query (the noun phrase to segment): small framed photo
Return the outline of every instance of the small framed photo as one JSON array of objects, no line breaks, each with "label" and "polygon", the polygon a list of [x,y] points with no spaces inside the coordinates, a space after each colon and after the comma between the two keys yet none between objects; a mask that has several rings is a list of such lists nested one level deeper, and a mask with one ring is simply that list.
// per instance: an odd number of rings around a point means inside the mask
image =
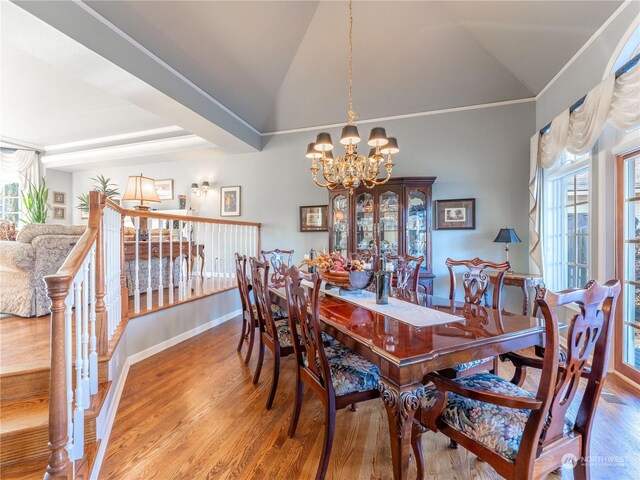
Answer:
[{"label": "small framed photo", "polygon": [[300,206],[300,232],[317,232],[328,231],[327,214],[328,205],[315,205],[313,206]]},{"label": "small framed photo", "polygon": [[52,218],[56,220],[66,220],[66,207],[64,207],[53,205],[52,208]]},{"label": "small framed photo", "polygon": [[174,196],[173,179],[165,179],[163,180],[155,180],[155,186],[158,196],[161,201],[168,200],[173,200]]},{"label": "small framed photo", "polygon": [[476,210],[475,206],[476,202],[475,198],[467,199],[436,200],[435,204],[436,213],[435,216],[435,230],[449,230],[472,229],[476,229]]},{"label": "small framed photo", "polygon": [[225,187],[221,187],[220,192],[220,216],[241,216],[241,186],[227,186]]},{"label": "small framed photo", "polygon": [[66,193],[64,192],[58,192],[54,191],[53,194],[53,204],[60,205],[66,205]]},{"label": "small framed photo", "polygon": [[80,218],[83,220],[85,220],[89,218],[89,211],[87,210],[80,210]]}]

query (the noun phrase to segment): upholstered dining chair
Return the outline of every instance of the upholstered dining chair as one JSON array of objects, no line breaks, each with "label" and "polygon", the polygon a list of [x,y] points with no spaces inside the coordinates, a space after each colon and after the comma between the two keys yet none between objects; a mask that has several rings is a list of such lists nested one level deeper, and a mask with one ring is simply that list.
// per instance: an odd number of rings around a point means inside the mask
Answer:
[{"label": "upholstered dining chair", "polygon": [[[482,260],[477,257],[471,260],[455,260],[448,257],[445,262],[449,272],[450,281],[449,300],[454,301],[456,297],[457,284],[456,277],[456,267],[463,267],[462,284],[464,291],[464,303],[480,305],[487,294],[487,290],[491,282],[489,276],[484,270],[490,269],[497,271],[496,280],[493,286],[493,293],[490,307],[497,310],[501,309],[501,299],[504,277],[511,266],[510,262],[498,263]],[[489,369],[492,373],[497,373],[498,363],[498,357],[489,357],[457,365],[452,368],[439,372],[444,376],[454,378]]]},{"label": "upholstered dining chair", "polygon": [[420,268],[424,260],[424,256],[416,257],[409,255],[387,255],[386,259],[394,265],[394,269],[391,278],[391,285],[394,290],[394,296],[403,299],[409,299],[414,298],[418,291],[419,274]]},{"label": "upholstered dining chair", "polygon": [[[418,478],[423,478],[424,470],[421,448],[421,437],[425,427],[443,433],[488,463],[502,476],[509,479],[537,479],[558,468],[569,459],[575,461],[573,472],[574,478],[580,480],[589,478],[590,436],[596,409],[605,378],[611,344],[611,335],[616,304],[621,288],[619,280],[611,280],[603,285],[591,280],[583,289],[566,290],[557,294],[544,289],[537,289],[536,301],[542,312],[545,326],[545,350],[540,378],[536,393],[532,394],[508,381],[490,373],[481,373],[457,379],[448,379],[436,373],[427,375],[433,386],[428,387],[420,401],[413,432],[412,443],[418,464]],[[567,358],[564,364],[559,363],[559,336],[558,308],[568,304],[577,304],[579,311],[570,322],[567,337]],[[571,420],[567,414],[576,394],[581,377],[592,354],[592,362],[585,390],[579,403],[575,420]]]},{"label": "upholstered dining chair", "polygon": [[276,320],[273,315],[269,286],[269,273],[270,267],[268,262],[261,262],[252,256],[249,260],[251,271],[251,277],[257,317],[259,328],[258,359],[255,373],[253,379],[253,383],[258,384],[264,359],[265,344],[273,354],[274,363],[271,387],[266,404],[267,410],[272,407],[278,384],[280,368],[280,359],[294,353],[292,337],[289,323],[286,317]]},{"label": "upholstered dining chair", "polygon": [[240,295],[242,312],[242,325],[241,334],[237,349],[238,354],[241,352],[243,343],[247,342],[248,345],[244,363],[248,364],[250,359],[253,347],[255,334],[255,330],[258,325],[255,314],[255,310],[252,305],[250,295],[252,288],[246,273],[247,260],[246,256],[235,253],[236,278]]},{"label": "upholstered dining chair", "polygon": [[[321,280],[318,274],[305,274],[293,266],[288,269],[288,274],[285,280],[291,332],[299,325],[300,335],[293,337],[294,349],[296,361],[296,385],[294,409],[289,430],[290,438],[295,435],[303,400],[303,385],[305,384],[319,396],[325,408],[325,428],[322,453],[316,474],[316,480],[324,479],[327,469],[333,442],[336,411],[354,403],[379,397],[378,385],[380,374],[379,368],[345,346],[336,342],[331,346],[325,347],[322,340],[319,317],[319,299]],[[303,280],[311,283],[308,287],[303,284]]]}]

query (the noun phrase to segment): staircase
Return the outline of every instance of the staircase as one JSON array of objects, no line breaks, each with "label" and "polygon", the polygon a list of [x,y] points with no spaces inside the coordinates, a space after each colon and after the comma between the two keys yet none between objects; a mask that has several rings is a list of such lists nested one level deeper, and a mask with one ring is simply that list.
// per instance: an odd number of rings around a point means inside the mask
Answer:
[{"label": "staircase", "polygon": [[[49,331],[50,315],[36,318],[7,317],[0,319],[0,336],[2,340],[0,351],[2,361],[0,369],[0,476],[3,480],[16,479],[41,479],[45,472],[50,452],[48,447],[49,433],[49,386],[50,364]],[[111,384],[108,380],[108,357],[98,359],[98,393],[91,398],[90,406],[85,412],[85,456],[75,462],[76,478],[88,478],[96,456],[99,444],[96,434],[96,419],[100,413]]]}]

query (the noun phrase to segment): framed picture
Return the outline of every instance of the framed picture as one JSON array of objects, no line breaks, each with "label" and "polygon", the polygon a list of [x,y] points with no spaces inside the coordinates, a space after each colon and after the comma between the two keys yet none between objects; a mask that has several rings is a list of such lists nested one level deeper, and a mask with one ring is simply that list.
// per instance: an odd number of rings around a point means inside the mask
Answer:
[{"label": "framed picture", "polygon": [[87,210],[80,210],[80,217],[83,221],[84,220],[89,218],[89,211]]},{"label": "framed picture", "polygon": [[66,193],[64,192],[59,192],[53,191],[53,204],[62,205],[66,205]]},{"label": "framed picture", "polygon": [[59,220],[65,220],[66,218],[66,207],[64,207],[53,205],[52,208],[52,219]]},{"label": "framed picture", "polygon": [[174,196],[173,179],[165,179],[163,180],[155,180],[155,186],[158,196],[161,201],[168,200],[174,200]]},{"label": "framed picture", "polygon": [[441,230],[476,229],[476,217],[475,205],[476,201],[473,197],[468,199],[436,200],[435,205],[436,212],[435,217],[435,230]]},{"label": "framed picture", "polygon": [[241,186],[228,186],[226,187],[221,187],[220,192],[220,216],[241,216]]},{"label": "framed picture", "polygon": [[316,205],[312,206],[300,206],[300,232],[315,232],[328,231],[327,214],[328,205]]}]

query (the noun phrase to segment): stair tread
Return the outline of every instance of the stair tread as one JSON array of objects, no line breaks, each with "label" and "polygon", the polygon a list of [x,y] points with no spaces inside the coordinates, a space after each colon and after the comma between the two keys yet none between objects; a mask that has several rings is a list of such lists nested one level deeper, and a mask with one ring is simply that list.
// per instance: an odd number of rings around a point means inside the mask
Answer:
[{"label": "stair tread", "polygon": [[50,315],[32,318],[10,317],[0,319],[0,336],[2,340],[0,344],[0,355],[2,359],[0,366],[0,376],[15,374],[25,371],[32,371],[50,367]]},{"label": "stair tread", "polygon": [[[47,427],[49,418],[49,394],[44,394],[39,396],[29,398],[3,402],[0,412],[0,435],[10,434],[14,432],[36,428]],[[85,416],[94,417],[98,415],[103,404],[111,384],[111,381],[98,384],[98,392],[91,397],[91,401],[90,408],[85,411]]]},{"label": "stair tread", "polygon": [[48,453],[36,459],[21,460],[8,465],[4,465],[0,467],[0,477],[4,480],[27,480],[42,479],[46,469],[48,461]]}]

